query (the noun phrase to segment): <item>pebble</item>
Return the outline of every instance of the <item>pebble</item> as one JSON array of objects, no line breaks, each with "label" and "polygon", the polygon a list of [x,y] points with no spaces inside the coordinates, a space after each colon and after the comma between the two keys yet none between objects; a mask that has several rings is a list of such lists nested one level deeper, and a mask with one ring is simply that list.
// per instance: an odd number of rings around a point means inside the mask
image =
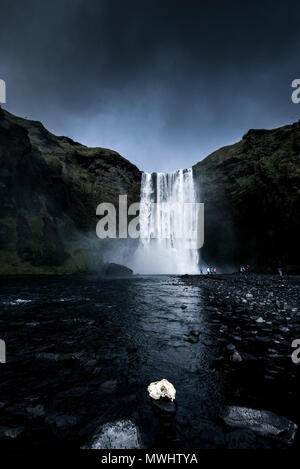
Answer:
[{"label": "pebble", "polygon": [[226,348],[227,348],[227,350],[231,351],[235,350],[236,346],[235,348],[235,345],[230,343],[231,344],[228,344]]},{"label": "pebble", "polygon": [[231,361],[234,362],[239,363],[237,362],[242,362],[242,358],[240,354],[237,350],[234,350],[233,355],[232,353]]}]

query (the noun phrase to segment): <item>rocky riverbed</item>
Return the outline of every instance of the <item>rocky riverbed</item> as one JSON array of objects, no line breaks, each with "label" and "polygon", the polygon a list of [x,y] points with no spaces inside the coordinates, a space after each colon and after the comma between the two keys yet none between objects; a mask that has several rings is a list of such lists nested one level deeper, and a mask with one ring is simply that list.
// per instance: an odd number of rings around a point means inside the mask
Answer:
[{"label": "rocky riverbed", "polygon": [[[217,276],[209,278],[197,276],[153,276],[112,279],[85,276],[77,277],[23,277],[3,279],[0,294],[0,338],[5,340],[7,348],[6,363],[0,364],[0,448],[81,447],[129,447],[189,449],[294,447],[300,443],[294,422],[299,425],[299,367],[291,361],[291,343],[299,334],[299,278]],[[175,402],[151,401],[147,391],[149,383],[167,378],[176,388]]]},{"label": "rocky riverbed", "polygon": [[[220,371],[224,377],[226,400],[230,404],[250,407],[256,409],[267,409],[291,419],[299,425],[300,419],[298,400],[300,385],[300,364],[293,363],[291,356],[294,350],[291,343],[296,339],[300,339],[300,277],[294,276],[283,277],[267,275],[222,275],[206,276],[185,276],[181,279],[187,284],[203,288],[206,301],[206,309],[210,311],[211,335],[206,342],[207,346],[216,347],[212,366]],[[229,445],[241,444],[230,440]]]}]

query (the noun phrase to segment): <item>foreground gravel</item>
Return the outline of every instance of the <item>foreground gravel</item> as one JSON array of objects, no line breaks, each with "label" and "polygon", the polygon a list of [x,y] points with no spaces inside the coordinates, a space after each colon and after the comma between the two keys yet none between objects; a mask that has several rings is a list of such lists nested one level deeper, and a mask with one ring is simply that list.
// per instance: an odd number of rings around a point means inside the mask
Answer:
[{"label": "foreground gravel", "polygon": [[[207,344],[214,348],[215,358],[212,366],[227,378],[227,389],[226,402],[252,408],[269,410],[290,419],[299,425],[300,419],[298,400],[300,385],[300,364],[295,364],[292,360],[292,354],[295,350],[292,346],[293,341],[300,338],[300,276],[283,277],[266,275],[238,275],[195,276],[184,275],[181,280],[189,285],[204,288],[206,309],[211,313],[210,319],[213,326],[211,336],[205,339]],[[299,434],[294,444],[299,445]]]}]

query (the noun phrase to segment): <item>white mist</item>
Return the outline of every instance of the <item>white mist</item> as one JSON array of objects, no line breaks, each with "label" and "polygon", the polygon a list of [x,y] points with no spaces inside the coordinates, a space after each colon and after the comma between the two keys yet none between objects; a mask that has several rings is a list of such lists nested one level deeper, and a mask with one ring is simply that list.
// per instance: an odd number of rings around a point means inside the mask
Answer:
[{"label": "white mist", "polygon": [[133,266],[136,273],[145,274],[172,274],[199,273],[198,262],[198,250],[193,248],[193,237],[197,228],[197,213],[195,208],[196,198],[192,169],[180,170],[170,173],[142,173],[141,190],[140,233],[139,245],[134,255]]}]

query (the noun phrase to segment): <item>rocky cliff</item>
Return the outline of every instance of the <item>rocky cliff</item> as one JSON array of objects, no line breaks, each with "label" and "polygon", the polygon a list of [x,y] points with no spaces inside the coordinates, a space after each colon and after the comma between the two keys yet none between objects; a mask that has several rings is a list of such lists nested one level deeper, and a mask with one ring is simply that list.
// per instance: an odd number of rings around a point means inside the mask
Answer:
[{"label": "rocky cliff", "polygon": [[299,245],[300,223],[300,121],[296,123],[272,130],[251,130],[237,143],[221,148],[193,167],[201,201],[205,202],[205,239],[202,257],[211,264],[236,266],[242,263],[250,263],[259,270],[275,270],[280,264],[289,272],[300,271],[300,252]]},{"label": "rocky cliff", "polygon": [[[96,236],[96,206],[102,202],[111,202],[117,207],[119,194],[128,194],[128,203],[139,201],[141,173],[138,168],[114,151],[101,148],[89,148],[66,137],[57,137],[46,130],[41,123],[16,117],[0,108],[0,274],[49,274],[99,270],[106,247]],[[300,122],[273,130],[250,130],[238,143],[219,149],[194,166],[194,175],[201,202],[205,202],[205,238],[202,256],[207,263],[234,268],[243,263],[250,263],[259,270],[275,270],[280,264],[289,272],[300,271],[299,235],[300,231]]]},{"label": "rocky cliff", "polygon": [[116,152],[102,148],[89,148],[64,137],[57,137],[46,130],[41,123],[16,117],[0,108],[0,192],[1,196],[0,217],[0,274],[37,274],[70,273],[97,269],[101,263],[103,251],[95,230],[97,221],[96,212],[97,205],[102,202],[113,202],[117,207],[119,194],[128,194],[128,203],[139,201],[140,188],[140,170]]}]

